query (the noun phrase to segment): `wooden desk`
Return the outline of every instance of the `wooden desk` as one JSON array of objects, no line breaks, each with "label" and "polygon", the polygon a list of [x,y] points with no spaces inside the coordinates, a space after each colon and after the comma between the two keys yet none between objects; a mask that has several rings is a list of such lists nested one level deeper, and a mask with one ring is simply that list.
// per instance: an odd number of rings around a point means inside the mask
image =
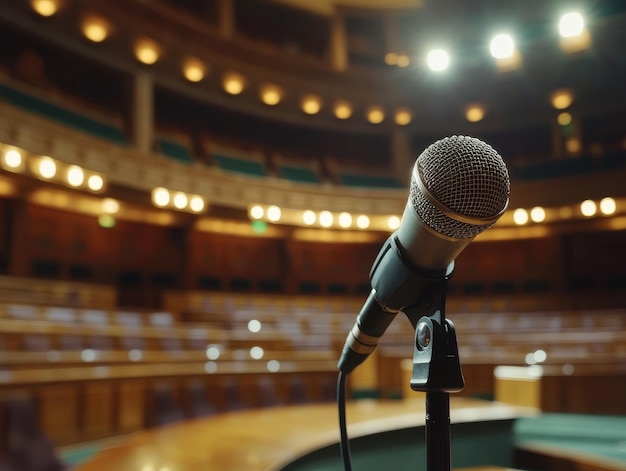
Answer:
[{"label": "wooden desk", "polygon": [[[76,471],[135,471],[145,469],[170,469],[178,471],[195,471],[199,469],[219,469],[225,471],[277,471],[305,455],[337,443],[339,436],[335,404],[312,405],[259,409],[236,413],[224,414],[201,420],[191,421],[133,434],[122,444],[102,452],[76,469]],[[365,437],[423,426],[425,413],[423,400],[411,399],[403,401],[360,401],[349,403],[347,411],[350,439]],[[528,411],[519,408],[460,398],[451,398],[452,423],[460,424],[510,421]],[[504,468],[473,468],[473,471],[496,471]],[[419,434],[413,437],[418,445],[422,440]]]}]

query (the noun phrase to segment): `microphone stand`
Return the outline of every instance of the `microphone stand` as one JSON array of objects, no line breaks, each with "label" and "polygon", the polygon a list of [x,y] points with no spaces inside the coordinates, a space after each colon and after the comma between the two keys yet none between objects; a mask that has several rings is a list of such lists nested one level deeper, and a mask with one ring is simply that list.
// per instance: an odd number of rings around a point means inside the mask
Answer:
[{"label": "microphone stand", "polygon": [[451,466],[450,406],[449,397],[451,392],[458,392],[464,387],[464,381],[461,370],[455,331],[453,323],[445,318],[445,305],[447,286],[450,277],[446,276],[442,279],[433,281],[427,288],[419,303],[404,310],[415,329],[413,367],[410,385],[412,390],[426,392],[426,419],[425,423],[427,471],[450,471]]}]

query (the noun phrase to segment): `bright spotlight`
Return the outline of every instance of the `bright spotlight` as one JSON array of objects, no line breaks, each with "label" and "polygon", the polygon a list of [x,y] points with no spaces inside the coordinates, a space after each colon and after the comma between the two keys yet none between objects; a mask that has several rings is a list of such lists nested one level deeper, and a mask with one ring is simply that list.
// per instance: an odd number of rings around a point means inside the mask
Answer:
[{"label": "bright spotlight", "polygon": [[368,228],[370,224],[370,220],[368,216],[366,215],[359,215],[356,220],[356,224],[358,228],[362,229],[366,229]]},{"label": "bright spotlight", "polygon": [[338,221],[340,227],[344,228],[348,228],[351,226],[352,222],[352,218],[351,214],[346,212],[343,212],[339,214]]},{"label": "bright spotlight", "polygon": [[85,177],[84,173],[82,168],[78,166],[73,165],[68,168],[67,173],[67,181],[70,186],[77,187],[83,184]]},{"label": "bright spotlight", "polygon": [[182,192],[178,192],[174,195],[173,202],[174,206],[178,209],[182,210],[183,209],[187,206],[188,202],[188,198],[186,194]]},{"label": "bright spotlight", "polygon": [[6,151],[3,158],[4,164],[8,167],[12,169],[17,169],[22,165],[23,159],[22,155],[19,151],[14,149],[9,149],[11,150]]},{"label": "bright spotlight", "polygon": [[267,217],[270,221],[274,222],[278,222],[281,218],[282,212],[281,214],[281,209],[277,206],[270,206],[267,210]]},{"label": "bright spotlight", "polygon": [[315,223],[316,219],[316,213],[311,210],[305,210],[302,216],[303,223],[307,225],[312,225]]},{"label": "bright spotlight", "polygon": [[600,210],[603,214],[608,215],[614,214],[616,211],[616,203],[614,199],[610,197],[604,197],[600,202]]},{"label": "bright spotlight", "polygon": [[570,12],[561,16],[558,27],[561,37],[572,37],[579,36],[584,31],[585,27],[585,22],[583,17],[580,13],[576,12]]},{"label": "bright spotlight", "polygon": [[319,216],[319,222],[321,226],[327,228],[332,226],[334,218],[332,213],[328,211],[322,211]]},{"label": "bright spotlight", "polygon": [[512,57],[515,51],[515,45],[513,39],[510,35],[506,34],[498,34],[491,39],[490,46],[490,52],[493,57],[497,59],[504,59]]},{"label": "bright spotlight", "polygon": [[514,211],[513,217],[515,224],[519,225],[523,225],[527,223],[529,219],[529,217],[528,213],[525,209],[521,208],[519,208]]},{"label": "bright spotlight", "polygon": [[427,56],[427,63],[430,69],[437,72],[446,70],[450,63],[450,59],[449,54],[445,51],[441,49],[436,49],[429,52]]},{"label": "bright spotlight", "polygon": [[393,231],[397,230],[400,226],[401,221],[399,217],[394,215],[389,217],[387,223],[388,228]]},{"label": "bright spotlight", "polygon": [[118,201],[114,199],[110,198],[106,198],[102,200],[101,204],[101,208],[104,213],[109,214],[114,214],[118,213],[120,209],[120,205]]},{"label": "bright spotlight", "polygon": [[56,174],[57,169],[56,164],[52,159],[48,157],[44,157],[39,161],[38,171],[41,177],[47,179],[53,178]]},{"label": "bright spotlight", "polygon": [[597,210],[595,201],[590,200],[586,200],[581,203],[580,208],[582,214],[587,217],[590,217],[595,215]]},{"label": "bright spotlight", "polygon": [[57,0],[31,0],[31,5],[34,11],[42,16],[47,17],[54,15],[58,10],[59,6]]},{"label": "bright spotlight", "polygon": [[539,223],[544,221],[546,216],[544,208],[543,208],[539,206],[532,208],[532,209],[530,213],[530,217],[533,222]]},{"label": "bright spotlight", "polygon": [[250,207],[250,217],[254,219],[261,219],[264,215],[264,211],[263,207],[257,205]]},{"label": "bright spotlight", "polygon": [[104,179],[100,175],[94,174],[89,177],[87,181],[87,185],[90,190],[95,191],[101,191],[104,186]]},{"label": "bright spotlight", "polygon": [[205,203],[202,197],[198,196],[193,196],[190,201],[190,209],[194,212],[198,213],[204,210],[205,204]]},{"label": "bright spotlight", "polygon": [[152,200],[154,205],[160,207],[164,207],[168,205],[170,201],[170,194],[168,190],[164,188],[160,187],[156,188],[152,191]]},{"label": "bright spotlight", "polygon": [[147,65],[151,65],[155,63],[159,60],[161,52],[160,47],[156,42],[148,38],[140,38],[135,44],[135,55],[138,60],[143,63]]}]

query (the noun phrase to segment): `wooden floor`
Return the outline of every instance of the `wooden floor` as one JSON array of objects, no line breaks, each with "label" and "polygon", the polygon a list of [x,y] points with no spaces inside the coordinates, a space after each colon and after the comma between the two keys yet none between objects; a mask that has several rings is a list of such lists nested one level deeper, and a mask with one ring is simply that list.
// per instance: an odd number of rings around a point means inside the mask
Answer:
[{"label": "wooden floor", "polygon": [[[201,469],[218,469],[224,471],[276,471],[298,458],[322,447],[337,443],[339,436],[336,405],[332,404],[269,408],[224,414],[137,433],[120,445],[102,452],[78,467],[74,471],[155,471],[159,470],[194,471]],[[403,401],[359,401],[348,404],[347,413],[350,439],[423,424],[425,415],[423,400],[417,398]],[[520,408],[454,397],[450,400],[452,422],[469,422],[515,418],[530,411]],[[485,467],[472,470],[495,471],[503,468]]]}]

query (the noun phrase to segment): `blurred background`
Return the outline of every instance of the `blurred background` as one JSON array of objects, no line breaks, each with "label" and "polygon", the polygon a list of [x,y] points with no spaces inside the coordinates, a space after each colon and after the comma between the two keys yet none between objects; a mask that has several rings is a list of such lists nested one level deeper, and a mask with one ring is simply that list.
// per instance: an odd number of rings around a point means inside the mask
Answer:
[{"label": "blurred background", "polygon": [[[626,108],[626,2],[604,0],[531,2],[520,0],[4,0],[0,8],[0,382],[5,452],[14,426],[45,434],[57,450],[201,415],[282,404],[334,401],[335,360],[370,288],[367,274],[383,241],[398,227],[407,199],[412,166],[420,152],[436,140],[455,134],[472,135],[489,143],[501,154],[509,169],[512,190],[509,209],[494,227],[477,238],[457,259],[446,313],[456,324],[466,388],[459,395],[535,407],[547,413],[622,415],[626,412]],[[403,361],[412,357],[413,331],[401,314],[384,337],[376,354],[352,375],[350,397],[396,399],[410,394]],[[612,459],[624,459],[623,433],[615,438]]]}]

